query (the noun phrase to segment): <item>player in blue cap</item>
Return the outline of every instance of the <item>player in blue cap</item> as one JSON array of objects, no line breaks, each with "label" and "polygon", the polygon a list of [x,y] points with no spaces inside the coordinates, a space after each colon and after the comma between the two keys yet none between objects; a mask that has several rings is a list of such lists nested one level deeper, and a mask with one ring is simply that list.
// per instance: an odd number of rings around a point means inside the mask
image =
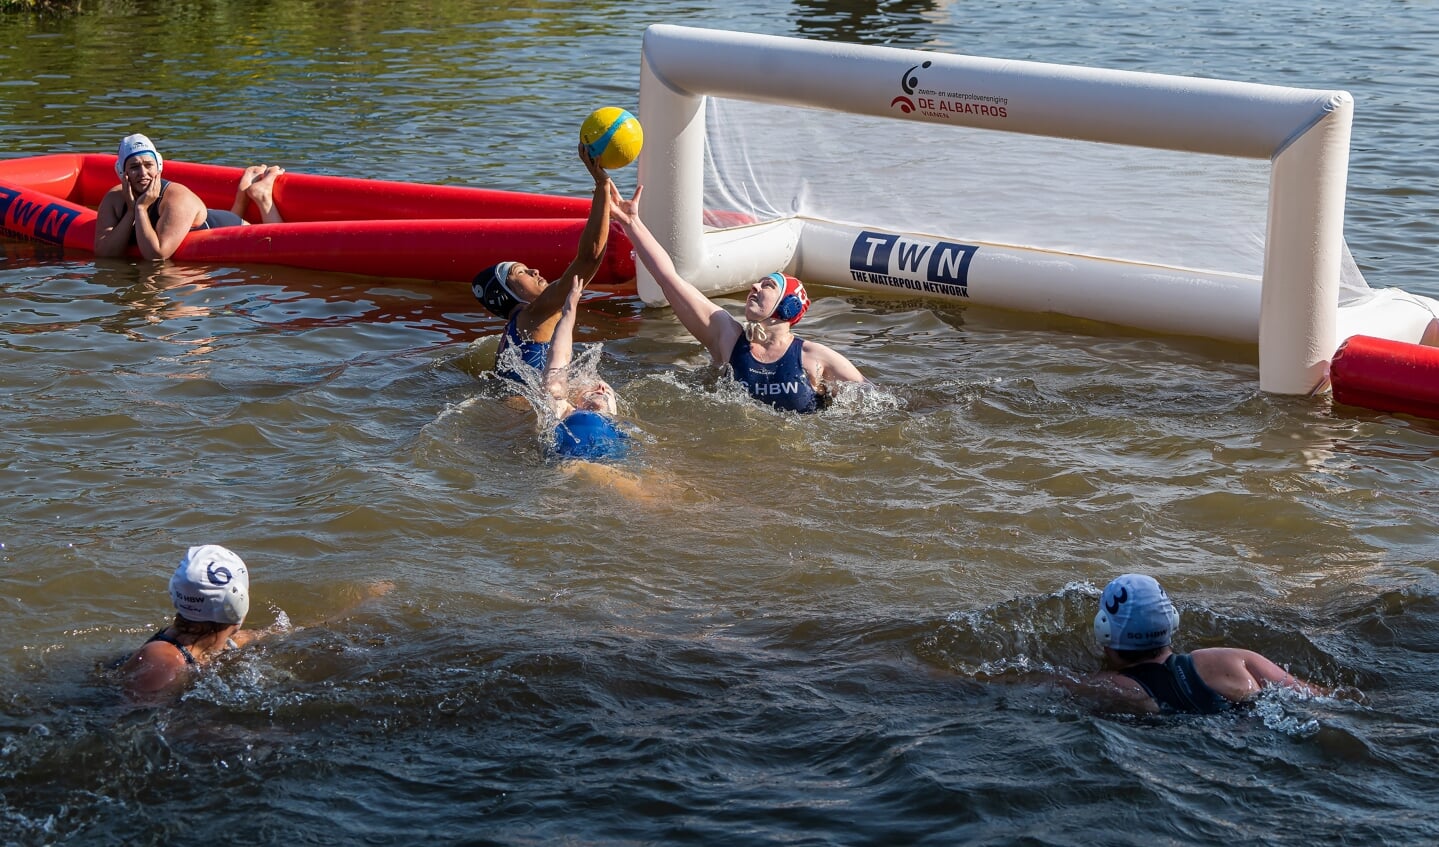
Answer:
[{"label": "player in blue cap", "polygon": [[630,436],[615,425],[613,418],[617,413],[617,394],[608,383],[597,377],[575,384],[569,369],[573,358],[573,336],[580,299],[585,283],[584,277],[574,275],[551,339],[544,383],[551,398],[555,418],[553,454],[563,459],[577,459],[595,462],[612,462],[622,460],[628,455]]}]

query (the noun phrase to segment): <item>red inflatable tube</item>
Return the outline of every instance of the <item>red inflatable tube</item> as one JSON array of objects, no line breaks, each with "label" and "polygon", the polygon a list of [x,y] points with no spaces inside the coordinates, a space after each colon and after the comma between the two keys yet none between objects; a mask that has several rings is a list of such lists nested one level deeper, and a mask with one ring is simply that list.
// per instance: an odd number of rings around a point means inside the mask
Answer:
[{"label": "red inflatable tube", "polygon": [[[506,259],[524,261],[554,280],[573,258],[592,200],[475,188],[287,173],[276,182],[275,199],[287,222],[201,231],[190,234],[172,258],[176,261],[218,264],[261,263],[376,276],[467,282],[482,268]],[[119,181],[113,170],[114,157],[97,154],[58,154],[0,161],[0,234],[92,253],[96,223],[95,205]],[[228,209],[233,201],[241,169],[167,160],[163,174],[191,188],[211,208]],[[612,286],[633,285],[635,272],[630,243],[618,227],[611,227],[610,245],[593,283]]]},{"label": "red inflatable tube", "polygon": [[1439,348],[1360,335],[1355,335],[1346,340],[1336,352],[1331,363],[1330,376],[1335,401],[1343,404],[1434,419],[1439,419]]}]

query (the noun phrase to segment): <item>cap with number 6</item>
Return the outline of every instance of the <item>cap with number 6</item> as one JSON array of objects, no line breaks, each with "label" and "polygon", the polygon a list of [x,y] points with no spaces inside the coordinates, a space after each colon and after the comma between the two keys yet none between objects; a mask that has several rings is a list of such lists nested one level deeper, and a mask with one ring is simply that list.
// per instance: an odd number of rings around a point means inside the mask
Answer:
[{"label": "cap with number 6", "polygon": [[217,545],[203,545],[189,548],[170,580],[169,588],[175,608],[180,615],[190,621],[238,624],[242,622],[249,609],[249,583],[247,567],[241,558],[227,548]]}]

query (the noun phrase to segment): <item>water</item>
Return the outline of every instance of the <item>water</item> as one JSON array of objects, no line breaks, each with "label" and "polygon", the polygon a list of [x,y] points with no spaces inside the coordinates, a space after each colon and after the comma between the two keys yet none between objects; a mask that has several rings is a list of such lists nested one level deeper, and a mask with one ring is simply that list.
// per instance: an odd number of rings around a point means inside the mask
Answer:
[{"label": "water", "polygon": [[[70,256],[5,241],[0,290],[0,415],[7,438],[0,495],[0,844],[547,843],[1407,844],[1435,841],[1439,627],[1438,425],[1259,392],[1254,351],[1067,320],[824,290],[804,320],[805,333],[844,350],[883,390],[816,419],[785,418],[708,388],[701,351],[671,317],[620,297],[587,302],[579,341],[604,343],[601,371],[623,395],[643,493],[567,473],[546,462],[531,408],[507,404],[485,370],[498,328],[463,287],[259,267],[161,267]],[[1370,283],[1438,297],[1431,223],[1439,214],[1429,97],[1439,65],[1433,4],[1413,2],[1202,4],[1178,10],[1133,3],[736,2],[715,6],[660,0],[644,4],[95,3],[75,17],[0,16],[0,120],[7,155],[110,150],[122,134],[144,128],[172,158],[584,195],[588,178],[573,159],[574,128],[596,104],[634,105],[643,26],[665,22],[1351,91],[1357,100],[1346,237]],[[1125,569],[1155,573],[1180,603],[1184,649],[1226,643],[1257,648],[1309,679],[1363,693],[1360,700],[1268,696],[1250,715],[1142,721],[1096,715],[1042,680],[1096,667],[1088,624],[1102,583]],[[218,667],[169,709],[130,708],[104,668],[167,620],[166,577],[187,544],[231,545],[254,573],[253,627],[288,617],[298,628]]]}]

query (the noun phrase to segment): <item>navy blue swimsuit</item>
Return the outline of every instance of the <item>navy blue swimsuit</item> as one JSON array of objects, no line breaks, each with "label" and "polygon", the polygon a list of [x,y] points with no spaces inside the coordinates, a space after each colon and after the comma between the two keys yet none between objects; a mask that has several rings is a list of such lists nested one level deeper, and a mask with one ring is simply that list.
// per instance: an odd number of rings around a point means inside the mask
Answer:
[{"label": "navy blue swimsuit", "polygon": [[[206,220],[201,224],[190,229],[191,232],[217,228],[243,225],[244,221],[241,217],[228,210],[207,209]],[[148,208],[148,213],[153,227],[158,227],[160,215],[160,204],[166,191],[171,183],[167,180],[161,180],[160,192],[155,203]]]},{"label": "navy blue swimsuit", "polygon": [[[197,665],[197,661],[185,646],[181,645],[177,640],[166,634],[167,630],[161,630],[147,640],[146,644],[157,641],[167,643],[173,646],[181,653],[185,660],[187,665]],[[232,638],[227,638],[226,643],[226,649],[237,649],[238,646]]]},{"label": "navy blue swimsuit", "polygon": [[1163,664],[1148,662],[1122,670],[1120,674],[1139,683],[1156,702],[1163,713],[1185,713],[1214,714],[1230,708],[1232,703],[1207,685],[1195,670],[1192,656],[1185,654],[1172,654]]},{"label": "navy blue swimsuit", "polygon": [[796,337],[780,359],[773,363],[761,363],[753,357],[748,339],[741,334],[732,350],[729,363],[735,380],[743,384],[751,396],[782,410],[809,413],[817,411],[820,406],[819,398],[802,366],[802,339]]},{"label": "navy blue swimsuit", "polygon": [[207,216],[205,222],[190,231],[193,231],[245,225],[243,219],[229,210],[207,209]]},{"label": "navy blue swimsuit", "polygon": [[[497,349],[497,357],[504,353],[510,346],[516,346],[522,361],[529,367],[542,374],[547,366],[552,343],[527,340],[523,338],[517,326],[517,318],[521,311],[516,311],[507,324],[505,333]],[[525,385],[525,378],[515,370],[501,365],[497,371],[498,376]]]},{"label": "navy blue swimsuit", "polygon": [[187,665],[196,665],[197,663],[194,657],[185,646],[181,645],[178,641],[167,635],[165,630],[162,630],[147,640],[146,644],[158,641],[167,643],[177,648],[184,658]]}]

